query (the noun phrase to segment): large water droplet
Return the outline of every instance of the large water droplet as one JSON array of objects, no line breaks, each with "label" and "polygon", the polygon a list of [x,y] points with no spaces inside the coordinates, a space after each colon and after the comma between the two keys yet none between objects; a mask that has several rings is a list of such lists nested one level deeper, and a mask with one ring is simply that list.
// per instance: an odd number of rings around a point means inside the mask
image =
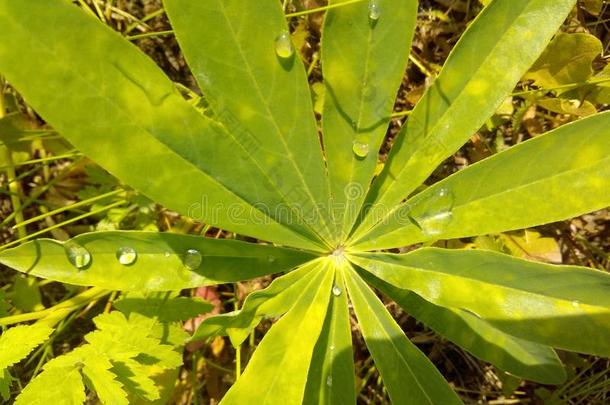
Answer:
[{"label": "large water droplet", "polygon": [[283,31],[276,39],[275,45],[275,49],[276,53],[279,57],[283,59],[287,59],[293,56],[294,52],[294,48],[288,31]]},{"label": "large water droplet", "polygon": [[191,270],[195,270],[199,268],[202,262],[202,256],[200,252],[198,250],[194,249],[189,249],[186,253],[184,257],[184,261],[183,262],[186,267]]},{"label": "large water droplet", "polygon": [[78,269],[82,269],[86,267],[90,264],[91,260],[91,255],[88,250],[79,244],[73,241],[69,241],[64,243],[64,247],[68,258],[71,264],[75,266]]},{"label": "large water droplet", "polygon": [[365,158],[368,154],[370,150],[370,147],[368,143],[358,140],[354,140],[352,148],[353,152],[357,157],[361,158]]},{"label": "large water droplet", "polygon": [[339,286],[335,285],[332,289],[332,292],[334,296],[340,296],[342,292],[341,288]]},{"label": "large water droplet", "polygon": [[136,261],[137,257],[137,253],[133,248],[129,247],[120,247],[117,251],[116,253],[116,257],[120,264],[125,265],[130,265],[134,263]]},{"label": "large water droplet", "polygon": [[411,209],[409,215],[422,232],[427,237],[433,237],[442,233],[452,220],[453,216],[452,210],[454,201],[453,196],[449,190],[442,188],[426,199],[418,201]]},{"label": "large water droplet", "polygon": [[368,12],[369,22],[374,26],[379,19],[381,15],[381,8],[378,0],[370,0],[368,6]]}]

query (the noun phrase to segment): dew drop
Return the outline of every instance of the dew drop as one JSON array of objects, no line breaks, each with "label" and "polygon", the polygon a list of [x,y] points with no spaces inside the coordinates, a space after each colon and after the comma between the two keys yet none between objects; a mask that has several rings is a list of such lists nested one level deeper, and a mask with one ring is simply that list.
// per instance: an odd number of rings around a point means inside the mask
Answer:
[{"label": "dew drop", "polygon": [[117,251],[116,253],[116,257],[120,264],[125,265],[130,265],[134,263],[136,261],[137,257],[137,253],[133,248],[129,247],[120,247]]},{"label": "dew drop", "polygon": [[287,59],[293,56],[294,52],[294,48],[291,40],[289,32],[284,30],[276,39],[275,46],[275,51],[278,56],[283,59]]},{"label": "dew drop", "polygon": [[340,296],[342,292],[341,288],[335,285],[332,289],[332,292],[334,296]]},{"label": "dew drop", "polygon": [[571,301],[573,302],[571,303],[574,308],[578,308],[580,306],[580,302],[577,300],[573,300],[575,301]]},{"label": "dew drop", "polygon": [[381,8],[378,0],[370,0],[368,6],[368,13],[369,21],[373,26],[378,21],[381,15]]},{"label": "dew drop", "polygon": [[452,220],[453,216],[452,210],[454,201],[452,193],[445,188],[441,188],[433,195],[425,199],[418,201],[415,206],[411,207],[409,216],[426,237],[433,237],[442,233]]},{"label": "dew drop", "polygon": [[191,270],[195,270],[199,268],[202,262],[202,256],[200,252],[198,250],[194,249],[188,249],[184,257],[184,264],[187,268]]},{"label": "dew drop", "polygon": [[171,255],[169,251],[165,251],[167,252],[164,252],[164,257],[168,258]]},{"label": "dew drop", "polygon": [[82,269],[86,267],[90,264],[91,260],[91,255],[88,250],[79,244],[73,241],[65,242],[64,247],[68,258],[71,264],[75,266],[78,269]]},{"label": "dew drop", "polygon": [[277,260],[276,259],[273,255],[269,255],[267,258],[267,259],[269,263],[273,263]]},{"label": "dew drop", "polygon": [[358,140],[355,140],[353,143],[352,149],[355,155],[360,158],[364,158],[368,155],[370,148],[369,144]]},{"label": "dew drop", "polygon": [[333,382],[332,380],[332,376],[328,375],[330,376],[327,376],[326,383],[327,386],[331,387]]}]

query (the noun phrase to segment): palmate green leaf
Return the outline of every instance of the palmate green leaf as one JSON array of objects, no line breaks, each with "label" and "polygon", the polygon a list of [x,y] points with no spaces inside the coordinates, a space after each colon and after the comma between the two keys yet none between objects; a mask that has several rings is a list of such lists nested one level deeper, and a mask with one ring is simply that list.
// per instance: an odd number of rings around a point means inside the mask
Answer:
[{"label": "palmate green leaf", "polygon": [[514,0],[510,1],[492,1],[479,15],[462,36],[447,60],[439,76],[418,103],[397,138],[384,169],[374,182],[367,200],[368,212],[354,236],[357,240],[373,226],[390,214],[393,208],[417,188],[442,161],[462,146],[496,110],[526,71],[536,60],[575,4],[577,0]]},{"label": "palmate green leaf", "polygon": [[456,238],[502,232],[535,226],[572,217],[609,206],[610,198],[610,113],[602,113],[561,127],[551,132],[522,143],[463,170],[436,184],[405,203],[384,223],[380,225],[355,246],[361,249],[377,249],[411,244],[427,240]]},{"label": "palmate green leaf", "polygon": [[281,318],[264,337],[248,364],[243,374],[226,394],[222,401],[222,405],[255,403],[264,405],[280,403],[290,405],[302,404],[309,366],[318,337],[323,327],[329,303],[334,273],[329,262],[320,265],[315,270],[314,288],[307,289],[286,315]]},{"label": "palmate green leaf", "polygon": [[[414,0],[379,0],[380,19],[369,20],[369,3],[365,1],[329,10],[325,17],[321,44],[322,64],[326,97],[322,114],[324,150],[326,154],[333,202],[340,208],[334,214],[343,240],[349,233],[363,202],[377,163],[378,151],[386,133],[397,91],[405,72],[416,20],[418,2]],[[346,0],[333,0],[329,3],[336,6]],[[360,148],[359,155],[354,154]]]},{"label": "palmate green leaf", "polygon": [[281,316],[289,310],[308,289],[317,287],[311,283],[316,279],[314,270],[320,265],[319,261],[313,261],[294,271],[275,279],[267,288],[251,293],[246,299],[241,310],[204,319],[193,335],[192,340],[206,339],[211,337],[228,335],[232,343],[236,347],[242,343],[263,318],[273,318]]},{"label": "palmate green leaf", "polygon": [[112,305],[120,311],[128,316],[134,312],[150,318],[155,318],[162,322],[170,322],[185,321],[204,313],[210,312],[215,307],[210,303],[199,298],[179,297],[175,297],[166,299],[151,297],[147,298],[141,297],[129,297],[118,300]]},{"label": "palmate green leaf", "polygon": [[427,358],[407,337],[379,299],[360,277],[356,272],[351,269],[343,273],[360,327],[368,348],[380,373],[391,399],[394,404],[461,404],[461,401],[445,381],[440,373]]},{"label": "palmate green leaf", "polygon": [[[313,258],[311,254],[295,250],[230,240],[222,240],[189,235],[149,232],[116,231],[82,234],[64,243],[46,239],[32,241],[15,248],[0,252],[0,262],[17,270],[31,275],[75,285],[95,286],[115,290],[168,291],[243,280],[291,269]],[[91,258],[89,265],[79,269],[70,262],[68,254],[75,249],[75,244],[87,250]],[[132,265],[122,265],[117,258],[117,250],[127,247],[135,250],[137,257]],[[192,270],[187,265],[189,260],[196,259],[187,252],[194,249],[201,255],[201,264]]]},{"label": "palmate green leaf", "polygon": [[[232,128],[228,128],[205,117],[184,100],[173,84],[149,58],[115,32],[65,0],[33,0],[26,3],[2,0],[0,6],[0,72],[50,124],[77,148],[124,182],[171,209],[218,227],[261,239],[309,249],[321,249],[322,243],[304,234],[300,222],[287,218],[284,211],[276,208],[283,201],[266,175],[273,165],[261,166],[252,160],[247,140],[240,140]],[[322,166],[322,159],[310,159],[317,165]],[[228,159],[238,154],[239,159]]]},{"label": "palmate green leaf", "polygon": [[[302,62],[295,51],[288,57],[276,55],[276,41],[283,33],[289,42],[288,27],[279,1],[214,0],[198,1],[182,0],[165,0],[164,5],[184,54],[198,83],[216,116],[239,141],[249,148],[245,151],[260,169],[261,176],[255,177],[251,174],[241,180],[259,183],[264,179],[268,181],[269,187],[281,197],[284,209],[295,206],[290,215],[295,216],[291,222],[311,228],[307,235],[321,235],[328,243],[332,242],[332,229],[328,207],[319,204],[329,200],[329,189],[312,106],[311,98]],[[275,209],[268,197],[263,201],[269,209]]]},{"label": "palmate green leaf", "polygon": [[557,266],[532,262],[497,253],[479,250],[461,251],[432,248],[425,248],[403,255],[365,253],[350,255],[351,260],[384,281],[398,288],[411,290],[430,302],[443,307],[466,310],[483,319],[504,332],[531,341],[567,350],[603,356],[610,356],[608,341],[610,333],[610,275],[604,272],[576,266]]},{"label": "palmate green leaf", "polygon": [[15,405],[46,405],[50,404],[65,405],[82,405],[86,399],[85,388],[79,369],[72,367],[58,367],[44,371],[30,382],[22,391],[15,401]]},{"label": "palmate green leaf", "polygon": [[380,290],[398,304],[408,313],[438,333],[479,358],[493,364],[500,369],[525,379],[545,384],[559,384],[566,380],[566,372],[557,355],[551,348],[511,336],[494,327],[489,323],[462,309],[446,308],[435,305],[426,301],[414,293],[407,290],[402,290],[382,281],[364,270],[358,273],[368,282]]},{"label": "palmate green leaf", "polygon": [[318,405],[324,404],[331,405],[338,404],[347,405],[356,403],[355,375],[351,334],[351,326],[347,295],[344,280],[341,273],[347,263],[337,263],[339,268],[335,267],[335,276],[332,297],[324,325],[315,347],[308,375],[303,404]]}]

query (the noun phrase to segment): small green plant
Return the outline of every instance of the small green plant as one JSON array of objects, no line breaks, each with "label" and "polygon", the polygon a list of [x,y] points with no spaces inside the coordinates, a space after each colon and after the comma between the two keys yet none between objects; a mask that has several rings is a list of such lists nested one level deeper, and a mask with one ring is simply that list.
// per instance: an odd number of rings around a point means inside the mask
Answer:
[{"label": "small green plant", "polygon": [[[465,32],[440,73],[406,121],[381,172],[375,177],[379,151],[390,121],[396,93],[407,65],[418,5],[415,0],[332,1],[324,22],[321,55],[325,92],[321,124],[315,121],[305,69],[293,45],[280,1],[240,0],[165,0],[165,8],[190,67],[204,95],[205,103],[187,102],[156,65],[117,34],[64,0],[0,1],[0,72],[63,137],[129,186],[169,208],[214,226],[266,242],[256,243],[153,232],[100,232],[80,235],[65,243],[42,239],[0,252],[0,262],[26,274],[70,284],[125,291],[173,291],[288,272],[247,298],[241,310],[206,319],[191,339],[196,340],[226,334],[237,347],[263,318],[279,318],[262,341],[244,371],[223,399],[223,404],[274,403],[348,404],[356,402],[350,321],[350,304],[393,404],[461,403],[457,396],[422,352],[406,337],[370,286],[378,289],[423,323],[478,357],[514,375],[550,385],[565,380],[565,372],[554,348],[610,356],[610,275],[588,268],[541,264],[483,250],[453,250],[425,247],[437,240],[475,236],[526,228],[565,219],[610,205],[610,114],[599,113],[514,146],[427,188],[420,187],[440,163],[462,146],[494,113],[545,48],[577,0],[492,0]],[[116,404],[130,388],[116,368],[152,353],[139,347],[126,354],[112,351],[104,339],[87,339],[88,344],[48,363],[21,395],[21,403],[35,403],[62,372],[67,381],[80,387],[70,403],[83,402],[81,372],[102,401]],[[120,324],[151,329],[146,317],[115,312],[97,317],[99,330],[87,336],[101,337]],[[0,364],[9,367],[52,332],[41,327],[27,346],[13,347],[14,355]],[[405,254],[387,253],[389,249],[411,245],[425,246]],[[168,369],[177,366],[173,358],[159,361]],[[85,361],[92,351],[100,360]]]}]

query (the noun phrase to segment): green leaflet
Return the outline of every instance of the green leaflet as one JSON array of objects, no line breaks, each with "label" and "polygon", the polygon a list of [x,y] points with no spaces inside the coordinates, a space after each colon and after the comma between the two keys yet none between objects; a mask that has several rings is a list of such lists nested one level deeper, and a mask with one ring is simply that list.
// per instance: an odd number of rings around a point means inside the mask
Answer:
[{"label": "green leaflet", "polygon": [[[124,182],[137,189],[152,199],[183,214],[213,225],[264,240],[286,243],[303,248],[320,249],[321,242],[308,239],[290,218],[279,218],[280,212],[275,209],[280,200],[271,183],[260,180],[266,171],[247,159],[247,147],[223,126],[203,116],[184,100],[173,84],[149,58],[110,29],[64,0],[33,0],[26,3],[2,0],[0,4],[0,71],[44,118],[76,147]],[[244,155],[234,163],[226,158],[237,153]],[[81,38],[87,38],[96,46],[86,46]],[[321,160],[312,159],[320,166]]]},{"label": "green leaflet", "polygon": [[[324,149],[326,154],[333,203],[337,205],[334,214],[342,241],[348,235],[364,200],[377,162],[379,148],[386,133],[397,92],[406,68],[417,15],[417,0],[378,0],[377,5],[381,11],[381,17],[375,22],[369,21],[369,3],[365,1],[329,10],[325,18],[321,44],[322,66],[324,72],[325,100],[322,116]],[[364,156],[355,155],[354,147],[364,148]],[[330,4],[339,4],[346,0],[333,0]]]},{"label": "green leaflet", "polygon": [[15,401],[15,405],[46,405],[50,404],[65,405],[78,405],[83,404],[86,398],[85,389],[82,378],[78,369],[71,367],[64,367],[60,368],[52,368],[48,372],[44,371],[30,382],[22,391]]},{"label": "green leaflet", "polygon": [[204,319],[193,335],[192,340],[206,339],[211,337],[228,335],[235,348],[242,343],[263,318],[270,318],[279,317],[289,310],[308,289],[315,289],[317,285],[311,285],[316,278],[314,269],[320,266],[320,261],[313,261],[294,271],[275,279],[267,288],[251,293],[246,299],[241,310]]},{"label": "green leaflet", "polygon": [[428,302],[412,292],[394,287],[373,276],[364,270],[358,273],[368,282],[376,287],[398,304],[408,313],[438,333],[479,358],[493,364],[500,369],[523,378],[545,384],[560,384],[566,380],[566,372],[557,355],[551,348],[514,337],[504,333],[487,322],[464,310],[437,306]]},{"label": "green leaflet", "polygon": [[43,324],[38,323],[31,325],[21,325],[13,327],[5,331],[0,337],[0,395],[4,400],[8,400],[10,395],[10,387],[12,383],[12,377],[7,369],[17,363],[29,355],[32,350],[47,340],[50,335],[53,331],[53,329]]},{"label": "green leaflet", "polygon": [[[41,373],[33,379],[17,398],[16,404],[43,404],[44,398],[49,398],[53,404],[79,404],[85,402],[84,384],[95,392],[103,404],[124,405],[129,404],[128,393],[152,402],[160,397],[159,389],[151,378],[155,368],[160,370],[176,368],[182,364],[182,357],[173,344],[165,344],[159,334],[168,335],[168,328],[158,331],[159,324],[154,320],[135,313],[127,317],[117,311],[97,316],[94,321],[98,329],[86,335],[85,339],[88,343],[50,361],[45,364]],[[64,374],[67,381],[58,382]],[[175,338],[177,333],[169,331]]]},{"label": "green leaflet", "polygon": [[351,326],[346,289],[342,273],[347,263],[333,263],[335,274],[332,296],[324,325],[315,346],[307,379],[303,404],[319,405],[324,404],[332,405],[337,404],[356,404],[355,375],[351,334]]},{"label": "green leaflet", "polygon": [[442,161],[460,147],[476,132],[503,101],[526,71],[536,60],[575,4],[576,0],[515,0],[511,1],[493,1],[483,10],[462,36],[450,55],[439,76],[418,103],[395,142],[383,172],[374,182],[366,203],[371,205],[367,215],[355,234],[355,240],[359,238],[378,222],[382,222],[391,213],[393,208],[417,188]]},{"label": "green leaflet", "polygon": [[394,404],[458,404],[462,403],[427,357],[408,339],[381,302],[356,272],[350,269],[344,275],[352,303],[368,348],[375,361],[391,399]]},{"label": "green leaflet", "polygon": [[[323,158],[319,143],[311,98],[303,66],[296,52],[286,58],[276,55],[276,39],[289,30],[279,2],[271,1],[215,0],[200,1],[178,0],[165,0],[164,4],[179,42],[194,75],[217,117],[238,140],[250,148],[247,152],[262,174],[256,178],[250,174],[245,178],[257,185],[263,180],[281,196],[284,210],[294,206],[290,213],[293,224],[302,224],[311,229],[306,235],[319,235],[328,243],[332,243],[332,226],[325,202],[330,199]],[[263,205],[272,210],[276,207],[266,198]],[[232,171],[232,164],[225,169]]]},{"label": "green leaflet", "polygon": [[[0,262],[17,270],[31,275],[76,285],[94,286],[115,290],[168,291],[236,281],[288,270],[313,258],[311,254],[295,250],[229,240],[223,240],[178,234],[147,232],[116,231],[82,234],[64,243],[46,239],[32,241],[15,248],[0,252]],[[68,255],[74,248],[75,244],[87,250],[90,255],[90,264],[78,270],[70,261]],[[133,248],[137,254],[134,264],[124,265],[117,260],[117,250],[126,247]],[[193,249],[200,254],[200,265],[191,270],[187,265],[194,254],[187,253]]]},{"label": "green leaflet", "polygon": [[[386,221],[355,245],[361,249],[377,249],[406,245],[432,239],[447,239],[494,233],[530,227],[564,219],[606,207],[610,202],[610,113],[602,113],[561,127],[553,131],[525,142],[473,165],[436,184],[405,203]],[[438,196],[445,193],[444,201]]]},{"label": "green leaflet", "polygon": [[531,341],[563,349],[604,356],[610,355],[610,347],[607,343],[610,332],[610,275],[604,272],[576,266],[556,266],[526,261],[502,254],[480,250],[460,251],[431,248],[424,248],[404,255],[362,253],[350,256],[354,262],[384,281],[398,288],[411,290],[430,302],[443,307],[467,310],[504,332]]},{"label": "green leaflet", "polygon": [[334,272],[329,262],[317,266],[314,283],[320,287],[307,289],[286,315],[281,318],[265,336],[250,360],[243,374],[227,393],[221,403],[225,405],[255,403],[263,405],[274,404],[280,399],[283,404],[297,405],[302,403],[310,363],[316,341],[322,330],[329,303]]},{"label": "green leaflet", "polygon": [[46,325],[38,324],[31,325],[21,325],[10,328],[0,336],[0,370],[3,370],[22,360],[35,348],[47,340],[50,335],[54,330]]}]

